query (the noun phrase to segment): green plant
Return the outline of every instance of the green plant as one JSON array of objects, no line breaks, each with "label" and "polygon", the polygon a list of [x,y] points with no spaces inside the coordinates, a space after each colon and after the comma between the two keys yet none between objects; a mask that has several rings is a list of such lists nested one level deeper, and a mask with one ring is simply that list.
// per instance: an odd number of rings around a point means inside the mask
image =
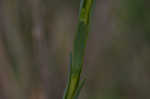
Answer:
[{"label": "green plant", "polygon": [[78,28],[76,33],[75,36],[73,48],[73,53],[69,56],[71,56],[70,61],[71,61],[68,81],[66,91],[65,89],[65,93],[63,99],[77,99],[81,89],[83,86],[85,81],[84,79],[81,83],[80,80],[80,75],[82,70],[84,55],[85,50],[86,46],[86,42],[90,26],[90,18],[92,14],[92,11],[94,0],[82,0],[80,6],[79,17],[78,24]]}]

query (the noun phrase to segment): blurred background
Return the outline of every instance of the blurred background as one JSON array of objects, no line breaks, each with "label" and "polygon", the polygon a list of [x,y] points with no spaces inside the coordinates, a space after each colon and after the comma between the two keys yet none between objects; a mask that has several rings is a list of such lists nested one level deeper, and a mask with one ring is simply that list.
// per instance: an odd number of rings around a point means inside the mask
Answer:
[{"label": "blurred background", "polygon": [[[69,54],[72,49],[72,44],[77,27],[78,13],[80,0],[0,0],[0,99],[62,99],[63,93],[67,78],[67,73],[69,61]],[[89,34],[86,51],[84,67],[82,77],[87,79],[84,87],[80,95],[80,99],[150,99],[150,27],[150,16],[149,7],[150,1],[148,0],[96,0],[93,17],[92,17],[91,30]]]}]

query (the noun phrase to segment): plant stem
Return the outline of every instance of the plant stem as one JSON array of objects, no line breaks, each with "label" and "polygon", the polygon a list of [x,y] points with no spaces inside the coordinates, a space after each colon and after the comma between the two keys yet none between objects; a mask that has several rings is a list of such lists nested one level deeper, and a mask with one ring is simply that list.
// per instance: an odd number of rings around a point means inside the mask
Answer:
[{"label": "plant stem", "polygon": [[[64,96],[64,98],[62,99],[76,99],[77,95],[78,97],[79,91],[80,91],[83,85],[83,84],[84,83],[80,84],[80,76],[82,69],[84,57],[84,53],[85,51],[87,38],[90,26],[89,27],[90,23],[90,19],[92,12],[93,4],[94,0],[81,0],[80,10],[79,14],[78,27],[77,31],[75,35],[74,43],[73,48],[73,53],[72,53],[70,61],[71,61],[69,74],[69,78],[66,90]],[[80,90],[78,90],[79,88]]]}]

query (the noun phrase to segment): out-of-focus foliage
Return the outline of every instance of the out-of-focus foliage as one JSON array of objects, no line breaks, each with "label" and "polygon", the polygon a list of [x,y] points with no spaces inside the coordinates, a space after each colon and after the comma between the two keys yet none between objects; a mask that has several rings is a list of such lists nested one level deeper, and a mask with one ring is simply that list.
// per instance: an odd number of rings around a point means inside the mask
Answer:
[{"label": "out-of-focus foliage", "polygon": [[[72,49],[72,42],[76,31],[79,6],[80,0],[0,0],[0,99],[62,99],[67,77],[67,69],[69,61],[69,54]],[[82,91],[79,98],[82,99],[141,99],[150,99],[149,91],[150,93],[150,67],[149,69],[150,61],[150,40],[149,27],[150,25],[149,0],[96,0],[96,8],[93,17],[92,28],[88,39],[83,69],[84,75],[87,79],[85,86]]]}]

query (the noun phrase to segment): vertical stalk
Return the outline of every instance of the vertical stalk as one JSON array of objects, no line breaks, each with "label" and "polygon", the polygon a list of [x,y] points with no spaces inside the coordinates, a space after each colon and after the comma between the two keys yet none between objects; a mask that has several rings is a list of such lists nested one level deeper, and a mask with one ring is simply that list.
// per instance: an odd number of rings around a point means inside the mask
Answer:
[{"label": "vertical stalk", "polygon": [[77,31],[75,35],[74,43],[73,48],[73,53],[72,53],[70,61],[71,61],[69,74],[69,78],[66,90],[64,95],[64,99],[77,99],[77,97],[83,85],[84,81],[80,83],[80,76],[82,69],[84,57],[84,53],[85,51],[87,38],[90,26],[90,19],[92,12],[92,11],[94,0],[81,0],[80,10],[79,14],[78,27]]}]

